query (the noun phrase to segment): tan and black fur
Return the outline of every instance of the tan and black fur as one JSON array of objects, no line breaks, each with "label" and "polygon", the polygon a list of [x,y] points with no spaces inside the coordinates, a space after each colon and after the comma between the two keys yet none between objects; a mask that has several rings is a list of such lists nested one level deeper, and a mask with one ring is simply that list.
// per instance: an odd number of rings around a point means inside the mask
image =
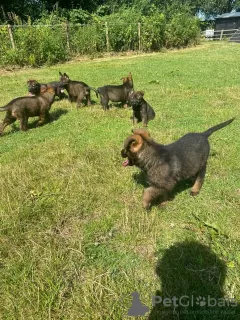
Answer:
[{"label": "tan and black fur", "polygon": [[81,106],[83,99],[86,99],[86,102],[89,107],[91,105],[91,101],[90,90],[96,91],[95,92],[98,98],[98,94],[95,88],[89,86],[85,83],[81,81],[70,80],[69,76],[65,73],[63,74],[59,71],[61,85],[67,90],[69,97],[69,101],[71,102],[75,102],[77,103],[76,107],[78,108]]},{"label": "tan and black fur", "polygon": [[[28,118],[31,117],[39,116],[38,125],[42,125],[45,121],[49,119],[50,114],[49,113],[51,106],[54,101],[55,96],[55,92],[53,88],[42,87],[39,93],[35,96],[30,96],[20,97],[16,98],[11,101],[5,106],[0,108],[0,111],[6,111],[6,115],[3,121],[0,125],[0,135],[3,135],[3,130],[4,132],[5,127],[13,123],[17,120],[21,121],[20,122],[20,129],[25,132],[28,128]],[[38,84],[39,89],[41,84]]]},{"label": "tan and black fur", "polygon": [[45,88],[43,87],[52,88],[53,88],[55,92],[55,96],[59,97],[60,100],[65,99],[69,98],[68,97],[64,92],[64,88],[62,84],[60,82],[56,81],[50,82],[45,84],[41,83],[41,84],[39,83],[35,80],[30,79],[27,81],[28,91],[30,95],[38,95],[39,91],[39,84],[40,86],[40,90]]},{"label": "tan and black fur", "polygon": [[102,104],[104,110],[110,109],[109,108],[109,104],[108,106],[109,101],[116,102],[121,102],[123,105],[128,103],[128,98],[129,94],[133,89],[133,80],[131,72],[130,72],[128,76],[129,77],[124,77],[120,79],[124,82],[120,85],[106,85],[102,87],[97,88],[97,92],[99,93],[101,100],[101,106]]},{"label": "tan and black fur", "polygon": [[213,132],[222,128],[231,123],[235,119],[232,119],[215,126],[201,133],[188,133],[175,142],[167,145],[159,144],[153,140],[148,132],[144,129],[134,129],[133,134],[126,139],[124,143],[124,147],[121,152],[122,157],[128,159],[122,164],[125,166],[130,165],[139,167],[145,173],[149,187],[144,191],[143,200],[143,207],[148,210],[156,199],[162,196],[162,205],[168,198],[169,194],[174,188],[178,182],[192,178],[196,179],[191,190],[191,195],[196,196],[199,192],[203,183],[206,171],[207,162],[210,149],[208,138]]},{"label": "tan and black fur", "polygon": [[132,119],[133,121],[133,125],[134,125],[140,122],[143,122],[143,126],[145,127],[147,126],[149,121],[154,119],[155,117],[155,113],[153,109],[149,104],[144,98],[144,92],[142,91],[133,91],[129,93],[128,102],[131,107],[132,107],[133,113]]}]

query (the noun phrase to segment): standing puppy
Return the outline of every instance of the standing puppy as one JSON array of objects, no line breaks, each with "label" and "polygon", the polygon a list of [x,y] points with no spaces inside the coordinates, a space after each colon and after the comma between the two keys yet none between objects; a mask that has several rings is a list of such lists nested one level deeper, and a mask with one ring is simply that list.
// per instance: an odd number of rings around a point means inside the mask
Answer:
[{"label": "standing puppy", "polygon": [[147,103],[143,97],[144,97],[144,92],[142,91],[135,91],[137,92],[132,91],[129,95],[128,101],[130,106],[132,106],[133,114],[133,124],[135,124],[142,121],[145,128],[148,124],[148,121],[153,120],[155,117],[155,113],[152,107]]},{"label": "standing puppy", "polygon": [[60,100],[68,98],[68,96],[64,93],[64,89],[60,82],[55,81],[44,84],[40,84],[35,80],[28,80],[27,83],[29,95],[38,95],[38,91],[39,91],[38,85],[40,85],[40,90],[45,88],[45,87],[49,88],[53,88],[53,89],[55,92],[55,96],[58,96]]},{"label": "standing puppy", "polygon": [[126,77],[122,78],[123,84],[121,85],[106,85],[102,87],[97,88],[97,92],[98,92],[101,98],[101,106],[102,104],[104,110],[110,109],[108,104],[109,100],[113,102],[122,102],[123,105],[128,103],[128,98],[129,94],[133,89],[133,81],[131,72],[130,72],[128,77]]},{"label": "standing puppy", "polygon": [[55,98],[55,93],[54,88],[42,87],[40,92],[40,83],[35,82],[39,85],[35,85],[39,88],[39,94],[35,96],[20,97],[12,100],[5,106],[0,108],[0,111],[6,111],[6,115],[3,121],[0,126],[0,135],[2,135],[5,127],[13,123],[17,120],[21,121],[20,122],[20,130],[24,131],[28,130],[28,118],[31,117],[39,116],[38,125],[42,125],[45,121],[49,119],[50,117],[49,111],[53,102]]},{"label": "standing puppy", "polygon": [[87,105],[89,106],[91,105],[90,90],[92,90],[96,92],[98,98],[98,94],[95,88],[89,87],[86,83],[79,81],[70,80],[69,76],[65,73],[63,74],[59,71],[61,85],[67,90],[69,96],[69,100],[72,102],[77,102],[76,108],[77,107],[78,109],[81,105],[83,99],[85,98],[87,101]]},{"label": "standing puppy", "polygon": [[122,165],[127,166],[137,166],[146,174],[147,180],[150,186],[144,191],[143,200],[143,206],[146,210],[150,208],[154,200],[161,196],[162,200],[166,202],[169,194],[178,182],[186,179],[195,178],[195,182],[191,190],[191,195],[196,196],[199,192],[203,183],[206,171],[207,162],[210,149],[208,138],[212,133],[230,124],[235,119],[232,119],[215,126],[201,133],[188,133],[175,142],[167,145],[159,144],[153,140],[145,129],[137,129],[133,130],[133,134],[127,138],[124,143],[124,147],[121,152],[122,157],[127,158]]}]

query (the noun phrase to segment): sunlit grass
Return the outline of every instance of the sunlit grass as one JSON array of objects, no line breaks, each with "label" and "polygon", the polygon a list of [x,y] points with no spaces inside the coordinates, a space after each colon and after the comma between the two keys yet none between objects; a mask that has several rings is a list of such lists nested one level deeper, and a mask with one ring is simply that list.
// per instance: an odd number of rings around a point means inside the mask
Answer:
[{"label": "sunlit grass", "polygon": [[[76,110],[75,105],[65,101],[56,101],[51,110],[57,120],[36,129],[32,124],[29,132],[20,132],[18,122],[15,126],[6,128],[5,133],[0,142],[0,217],[1,227],[0,242],[1,292],[0,315],[5,319],[123,319],[130,304],[131,292],[137,290],[145,304],[151,307],[151,297],[157,289],[161,289],[161,281],[155,273],[155,268],[170,246],[189,239],[208,246],[224,262],[228,271],[223,289],[227,297],[240,298],[239,205],[240,185],[239,150],[239,132],[240,76],[239,62],[240,48],[238,44],[210,43],[195,48],[164,53],[73,62],[48,68],[2,71],[0,86],[0,102],[2,106],[15,97],[25,95],[27,91],[26,82],[29,78],[45,82],[57,80],[59,71],[68,73],[73,80],[81,80],[94,87],[121,83],[120,78],[132,71],[135,89],[145,91],[145,97],[155,110],[157,118],[149,123],[149,132],[160,143],[170,143],[189,131],[201,131],[233,117],[237,118],[231,125],[213,134],[210,139],[211,149],[206,178],[200,195],[195,198],[189,197],[189,189],[179,192],[166,208],[153,207],[149,214],[142,209],[141,200],[144,186],[138,182],[139,172],[136,168],[123,168],[120,152],[124,140],[131,131],[131,110],[114,106],[107,112],[103,111],[96,96],[92,93],[93,106]],[[175,283],[169,283],[170,288],[174,287]]]}]

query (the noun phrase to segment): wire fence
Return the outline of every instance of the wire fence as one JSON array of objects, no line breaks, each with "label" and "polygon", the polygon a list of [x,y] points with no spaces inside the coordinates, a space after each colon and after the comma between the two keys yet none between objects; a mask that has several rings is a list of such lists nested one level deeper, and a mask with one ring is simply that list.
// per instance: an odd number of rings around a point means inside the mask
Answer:
[{"label": "wire fence", "polygon": [[61,24],[51,25],[0,25],[0,66],[10,65],[31,66],[39,66],[45,64],[53,64],[66,61],[78,55],[88,55],[95,56],[107,52],[124,52],[131,51],[148,52],[159,51],[164,48],[180,48],[199,43],[200,37],[200,33],[198,24],[195,19],[188,19],[184,20],[167,22],[161,16],[158,21],[154,20],[139,23],[137,22],[128,23],[119,21],[115,23],[105,22],[99,22],[91,24],[72,24],[65,22]]},{"label": "wire fence", "polygon": [[175,35],[170,31],[171,27],[166,28],[163,22],[151,21],[151,23],[143,22],[139,23],[133,22],[134,23],[118,22],[114,23],[102,22],[91,24],[74,24],[66,23],[51,25],[0,25],[0,42],[5,45],[5,48],[20,49],[24,39],[28,37],[34,42],[34,37],[37,39],[40,33],[48,37],[50,32],[56,40],[58,37],[64,43],[70,52],[75,53],[85,53],[109,51],[126,51],[130,50],[145,51],[159,50],[166,44],[173,45],[180,46],[191,40],[197,38],[197,33],[196,29],[190,34],[183,26],[182,30]]},{"label": "wire fence", "polygon": [[[67,23],[52,25],[0,25],[0,39],[2,43],[5,42],[5,47],[7,48],[18,49],[21,45],[21,40],[18,34],[31,30],[37,30],[42,29],[44,34],[44,29],[48,32],[50,31],[53,35],[56,33],[61,36],[62,40],[68,48],[69,52],[80,53],[80,54],[87,51],[115,51],[136,50],[141,51],[142,49],[146,49],[146,39],[149,34],[149,27],[143,23],[123,23],[115,24],[104,22],[106,23],[92,24],[71,24]],[[201,36],[207,40],[220,40],[231,39],[238,35],[239,29],[218,30],[210,29],[202,32]],[[121,40],[124,36],[126,41]],[[236,41],[238,42],[238,37],[236,37]]]},{"label": "wire fence", "polygon": [[[50,30],[53,34],[56,33],[61,34],[63,40],[70,51],[79,53],[82,51],[86,52],[86,45],[90,51],[94,48],[94,51],[107,51],[114,50],[118,51],[131,50],[137,50],[141,51],[142,47],[141,45],[145,40],[148,33],[148,28],[147,24],[141,23],[119,23],[115,24],[104,22],[106,23],[90,24],[71,24],[67,23],[52,25],[0,25],[0,39],[2,43],[5,42],[7,47],[11,46],[12,49],[16,49],[20,47],[19,38],[19,34],[29,32],[37,33],[39,29],[45,30],[47,34]],[[127,41],[121,41],[124,36]],[[77,51],[79,47],[80,52]]]}]

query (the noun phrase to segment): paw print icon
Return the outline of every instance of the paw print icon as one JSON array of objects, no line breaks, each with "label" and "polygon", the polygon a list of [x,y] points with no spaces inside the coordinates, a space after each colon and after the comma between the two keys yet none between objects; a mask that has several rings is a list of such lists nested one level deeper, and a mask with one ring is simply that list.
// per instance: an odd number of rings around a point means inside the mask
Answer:
[{"label": "paw print icon", "polygon": [[201,296],[198,296],[196,299],[196,305],[202,306],[201,307],[206,305],[206,298]]}]

